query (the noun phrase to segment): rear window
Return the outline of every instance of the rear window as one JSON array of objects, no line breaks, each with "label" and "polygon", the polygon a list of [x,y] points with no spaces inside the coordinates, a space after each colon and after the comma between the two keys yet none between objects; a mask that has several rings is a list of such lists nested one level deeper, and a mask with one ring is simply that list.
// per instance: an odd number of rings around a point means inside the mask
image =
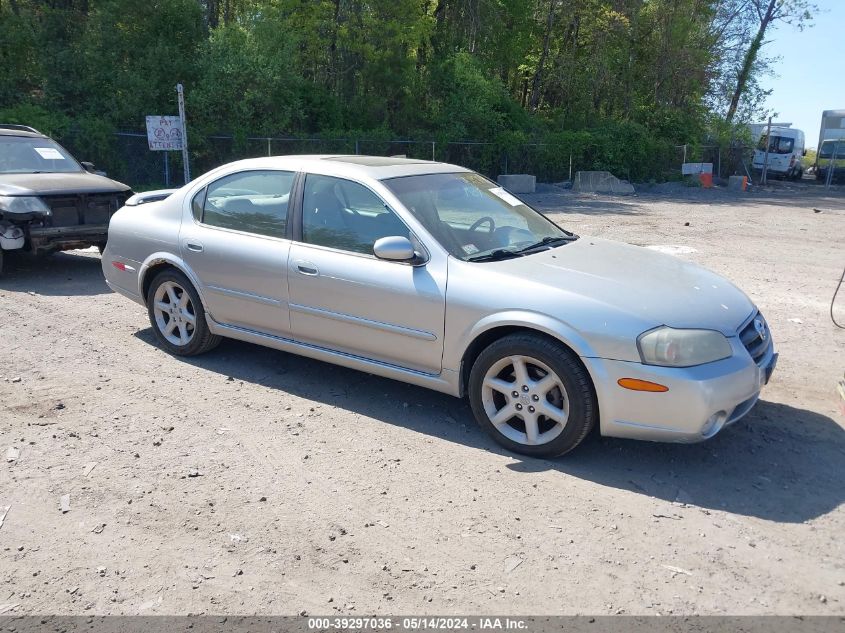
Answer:
[{"label": "rear window", "polygon": [[84,171],[81,165],[63,148],[52,140],[45,138],[10,136],[0,136],[0,173],[6,174],[21,173],[63,173]]}]

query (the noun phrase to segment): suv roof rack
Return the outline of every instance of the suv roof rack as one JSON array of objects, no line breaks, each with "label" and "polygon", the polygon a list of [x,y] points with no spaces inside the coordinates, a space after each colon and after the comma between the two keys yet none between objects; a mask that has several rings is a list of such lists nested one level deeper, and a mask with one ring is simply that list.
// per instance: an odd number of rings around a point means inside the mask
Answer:
[{"label": "suv roof rack", "polygon": [[0,123],[0,129],[16,130],[29,132],[37,134],[42,134],[37,130],[31,126],[16,124],[10,124]]}]

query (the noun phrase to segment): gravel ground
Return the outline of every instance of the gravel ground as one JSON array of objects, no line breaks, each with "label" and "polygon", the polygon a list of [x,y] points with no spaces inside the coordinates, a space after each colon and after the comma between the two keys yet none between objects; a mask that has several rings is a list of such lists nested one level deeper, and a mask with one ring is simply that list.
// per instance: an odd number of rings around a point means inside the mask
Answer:
[{"label": "gravel ground", "polygon": [[[845,200],[802,185],[738,196],[719,191],[673,190],[621,198],[574,195],[551,188],[532,198],[536,205],[576,232],[673,250],[730,278],[753,297],[770,322],[781,354],[779,368],[750,416],[705,444],[687,446],[592,438],[569,457],[549,461],[521,458],[498,449],[476,426],[465,402],[410,386],[231,340],[201,359],[175,359],[157,349],[143,308],[107,291],[96,252],[63,253],[43,260],[16,258],[0,281],[0,307],[4,360],[0,375],[0,509],[10,506],[0,529],[0,613],[183,614],[187,613],[336,614],[506,613],[511,614],[845,614],[844,431],[833,384],[845,369],[845,331],[835,329],[826,313],[845,259]],[[64,494],[70,511],[59,510]]]}]

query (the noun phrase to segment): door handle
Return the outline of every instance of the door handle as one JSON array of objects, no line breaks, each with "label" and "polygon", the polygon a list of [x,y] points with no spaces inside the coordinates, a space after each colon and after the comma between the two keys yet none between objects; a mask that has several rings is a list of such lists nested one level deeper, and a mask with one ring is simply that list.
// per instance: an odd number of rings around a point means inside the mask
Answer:
[{"label": "door handle", "polygon": [[317,276],[319,272],[315,265],[310,262],[303,261],[299,261],[295,263],[299,273],[310,276]]},{"label": "door handle", "polygon": [[186,244],[186,248],[191,251],[196,252],[201,252],[203,251],[203,247],[200,243],[187,242]]}]

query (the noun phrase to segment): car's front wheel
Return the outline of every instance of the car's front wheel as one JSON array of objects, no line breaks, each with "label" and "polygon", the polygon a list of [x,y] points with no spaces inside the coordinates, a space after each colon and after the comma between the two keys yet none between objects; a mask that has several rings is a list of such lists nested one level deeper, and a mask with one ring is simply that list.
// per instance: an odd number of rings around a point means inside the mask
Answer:
[{"label": "car's front wheel", "polygon": [[563,454],[573,449],[587,436],[597,417],[597,403],[589,376],[575,355],[561,344],[545,336],[529,333],[520,333],[505,337],[493,343],[478,356],[471,370],[469,382],[469,398],[474,415],[479,423],[499,444],[512,451],[536,457],[551,457]]},{"label": "car's front wheel", "polygon": [[147,302],[149,317],[155,335],[162,347],[173,354],[190,356],[201,354],[217,346],[220,341],[220,337],[211,333],[205,318],[205,314],[199,295],[185,275],[178,271],[170,269],[157,274],[150,285],[147,295]]}]

